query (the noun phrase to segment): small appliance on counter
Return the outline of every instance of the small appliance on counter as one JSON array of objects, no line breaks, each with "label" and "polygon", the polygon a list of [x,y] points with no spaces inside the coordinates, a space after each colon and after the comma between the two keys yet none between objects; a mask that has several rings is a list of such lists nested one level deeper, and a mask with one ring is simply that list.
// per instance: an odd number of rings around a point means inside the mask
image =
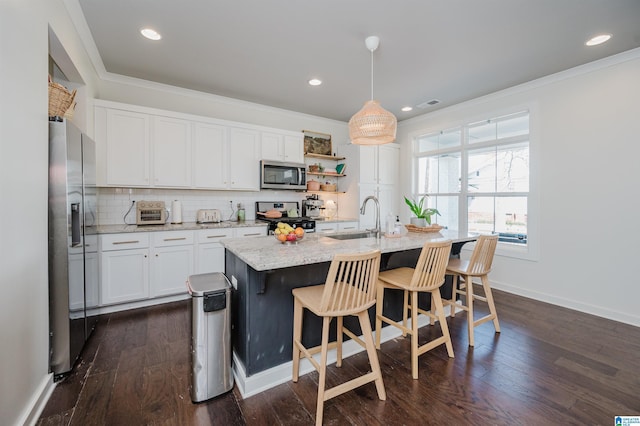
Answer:
[{"label": "small appliance on counter", "polygon": [[316,223],[313,218],[306,216],[299,217],[297,213],[299,210],[299,202],[256,202],[256,219],[259,220],[269,222],[268,233],[271,235],[276,228],[278,222],[283,222],[288,224],[295,228],[300,227],[304,229],[306,233],[315,233]]},{"label": "small appliance on counter", "polygon": [[312,218],[318,218],[321,216],[320,214],[324,204],[324,201],[319,199],[317,194],[313,194],[308,196],[302,203],[302,212],[303,216],[306,216]]},{"label": "small appliance on counter", "polygon": [[197,211],[196,223],[218,223],[222,222],[222,215],[220,210],[216,209],[201,209]]},{"label": "small appliance on counter", "polygon": [[136,225],[164,225],[167,221],[167,212],[164,201],[140,201],[136,203]]}]

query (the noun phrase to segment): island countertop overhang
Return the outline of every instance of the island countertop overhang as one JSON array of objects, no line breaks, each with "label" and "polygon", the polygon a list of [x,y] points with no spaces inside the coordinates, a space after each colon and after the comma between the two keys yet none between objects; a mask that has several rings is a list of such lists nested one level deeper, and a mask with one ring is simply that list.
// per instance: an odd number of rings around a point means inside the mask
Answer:
[{"label": "island countertop overhang", "polygon": [[434,233],[417,233],[411,232],[399,238],[366,238],[346,240],[333,239],[324,234],[319,233],[315,234],[311,233],[306,234],[304,238],[296,244],[283,244],[271,236],[260,237],[248,239],[244,238],[230,238],[221,240],[220,243],[228,250],[256,271],[263,271],[331,261],[335,254],[352,253],[359,253],[374,250],[379,250],[383,253],[402,251],[420,248],[428,241],[452,240],[455,244],[475,240],[478,234],[463,234],[455,230],[444,229]]}]

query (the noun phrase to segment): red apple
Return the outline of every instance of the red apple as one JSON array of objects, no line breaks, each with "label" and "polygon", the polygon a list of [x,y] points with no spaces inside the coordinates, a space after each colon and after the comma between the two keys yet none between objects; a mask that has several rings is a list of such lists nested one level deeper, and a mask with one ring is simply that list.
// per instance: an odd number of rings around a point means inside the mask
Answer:
[{"label": "red apple", "polygon": [[291,233],[287,235],[287,241],[296,241],[297,239],[297,237],[295,233]]}]

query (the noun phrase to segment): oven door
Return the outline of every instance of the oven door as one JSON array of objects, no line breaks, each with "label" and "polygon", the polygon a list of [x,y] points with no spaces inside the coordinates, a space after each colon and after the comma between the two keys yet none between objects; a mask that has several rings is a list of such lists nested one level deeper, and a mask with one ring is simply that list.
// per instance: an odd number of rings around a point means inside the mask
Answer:
[{"label": "oven door", "polygon": [[261,189],[283,189],[302,190],[306,189],[306,166],[302,164],[261,160],[260,165],[260,169]]}]

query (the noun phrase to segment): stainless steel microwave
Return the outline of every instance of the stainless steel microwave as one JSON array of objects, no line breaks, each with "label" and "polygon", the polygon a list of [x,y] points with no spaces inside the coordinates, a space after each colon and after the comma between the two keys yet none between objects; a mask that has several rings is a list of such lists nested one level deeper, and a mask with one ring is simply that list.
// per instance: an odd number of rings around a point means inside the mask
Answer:
[{"label": "stainless steel microwave", "polygon": [[260,163],[260,189],[279,189],[302,190],[306,189],[306,164],[272,161],[263,159]]}]

